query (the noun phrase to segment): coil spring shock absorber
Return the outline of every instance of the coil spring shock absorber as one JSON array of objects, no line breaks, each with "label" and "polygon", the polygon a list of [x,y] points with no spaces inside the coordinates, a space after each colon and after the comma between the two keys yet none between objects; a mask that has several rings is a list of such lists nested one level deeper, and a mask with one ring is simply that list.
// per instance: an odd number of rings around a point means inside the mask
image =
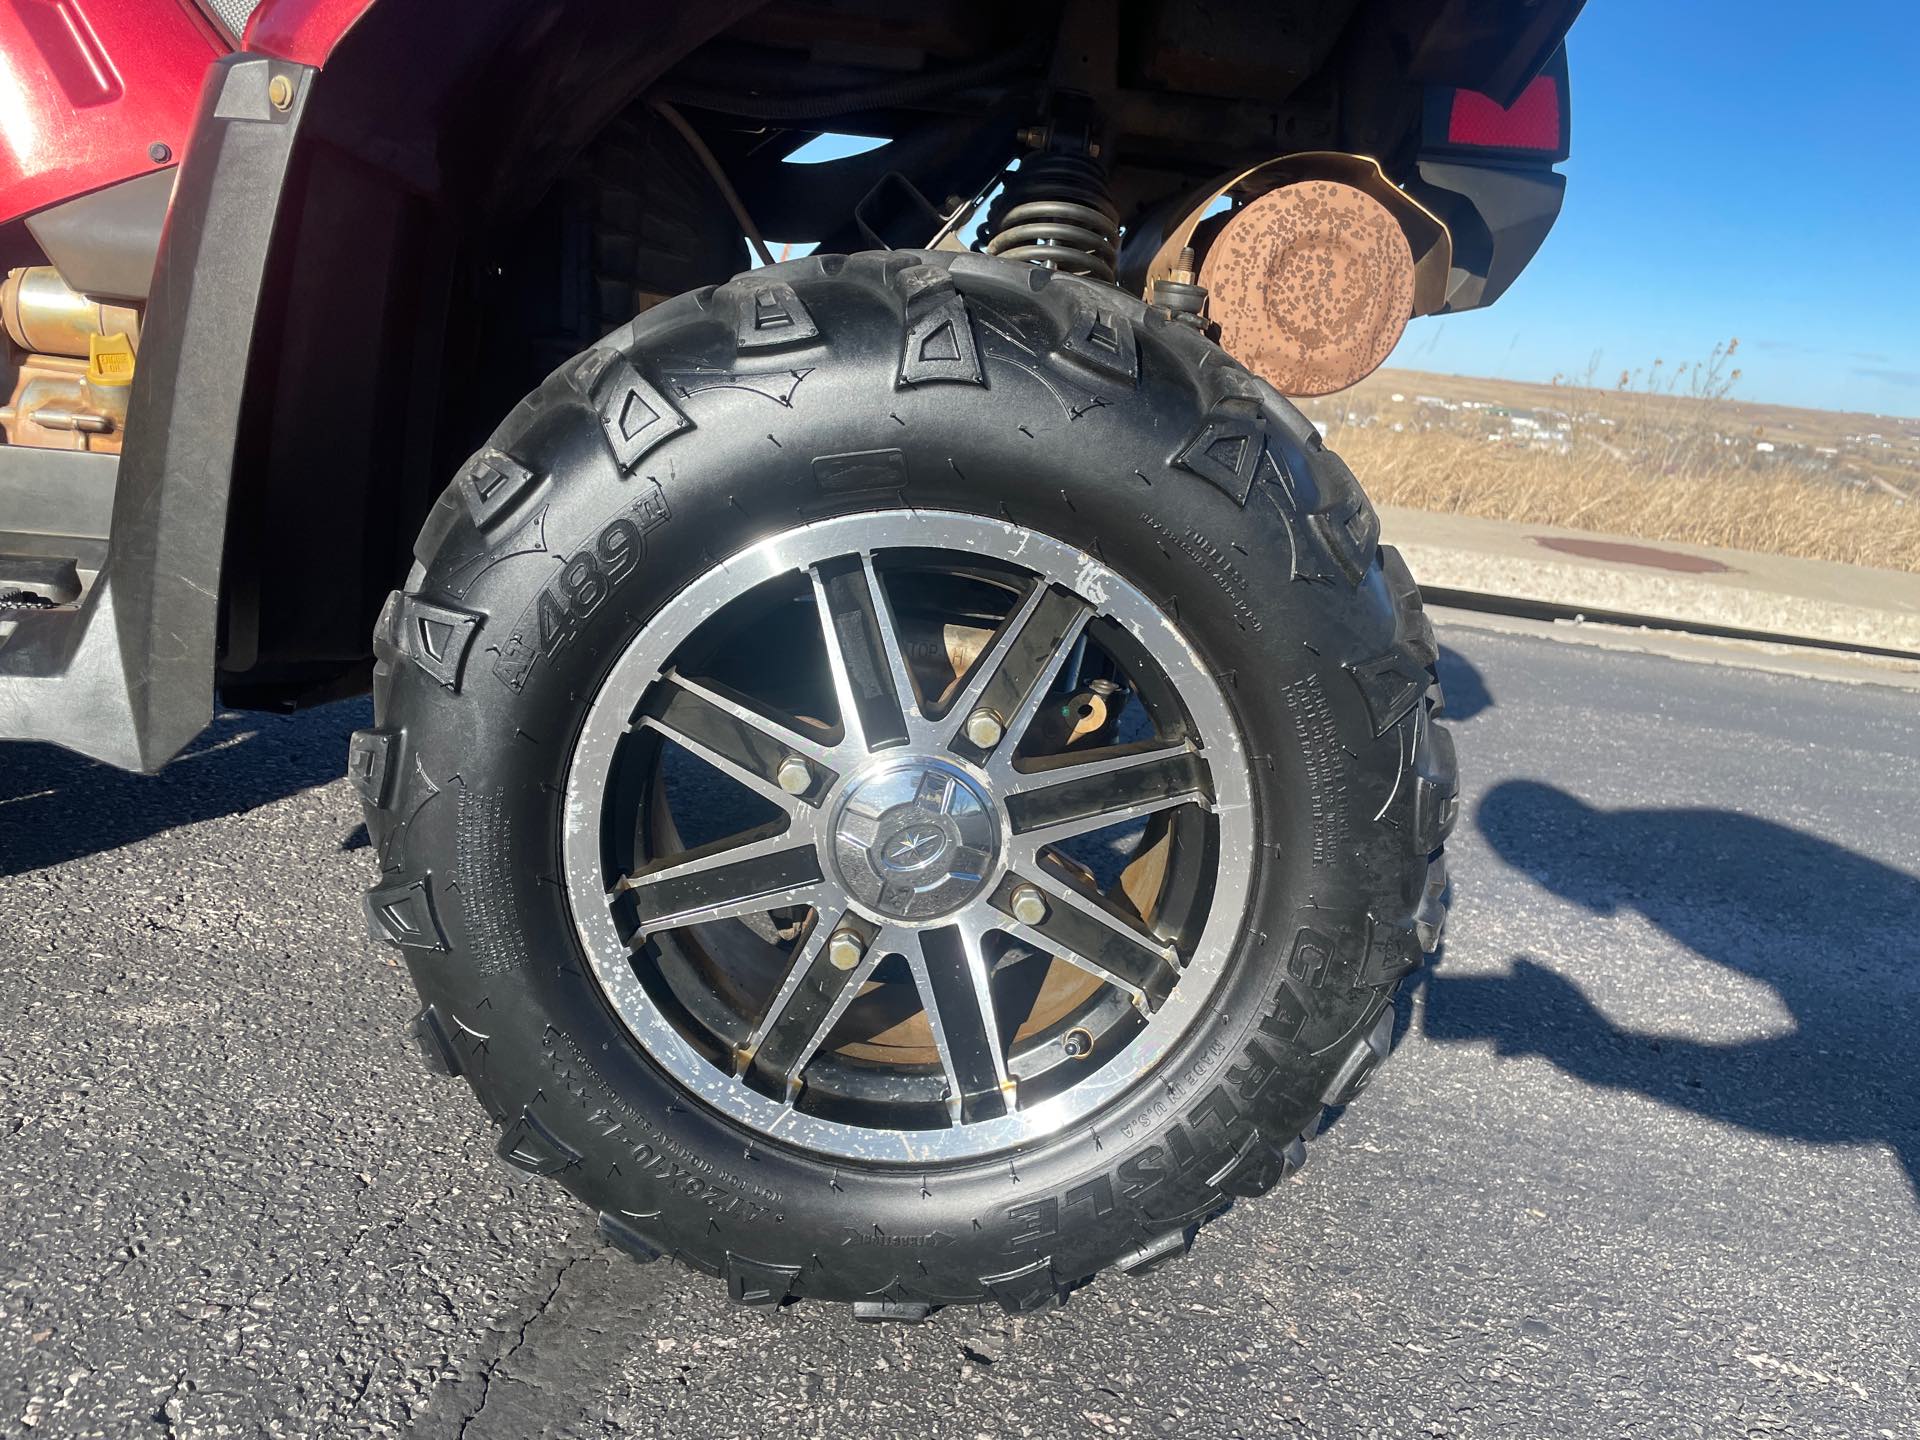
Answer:
[{"label": "coil spring shock absorber", "polygon": [[1118,212],[1111,199],[1103,166],[1092,156],[1061,151],[1037,151],[1025,157],[988,215],[987,252],[1003,258],[1032,262],[1110,283],[1114,282],[1120,235]]}]

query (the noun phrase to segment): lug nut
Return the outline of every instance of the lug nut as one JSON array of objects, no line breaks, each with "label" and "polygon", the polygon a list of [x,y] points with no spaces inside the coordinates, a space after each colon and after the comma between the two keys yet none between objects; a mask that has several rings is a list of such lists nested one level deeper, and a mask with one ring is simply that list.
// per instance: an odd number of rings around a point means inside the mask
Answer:
[{"label": "lug nut", "polygon": [[835,932],[828,941],[828,958],[834,968],[845,971],[855,968],[863,957],[865,947],[861,938],[855,931],[843,929]]},{"label": "lug nut", "polygon": [[965,728],[965,735],[971,743],[983,751],[993,749],[1004,736],[1004,724],[999,715],[990,709],[982,708],[975,711],[968,717]]},{"label": "lug nut", "polygon": [[811,770],[804,760],[796,756],[789,756],[781,762],[776,773],[777,784],[785,792],[792,795],[800,795],[808,789],[812,782]]},{"label": "lug nut", "polygon": [[1016,888],[1011,897],[1011,909],[1015,918],[1025,925],[1037,925],[1045,919],[1048,913],[1047,901],[1039,889],[1031,885],[1021,885]]}]

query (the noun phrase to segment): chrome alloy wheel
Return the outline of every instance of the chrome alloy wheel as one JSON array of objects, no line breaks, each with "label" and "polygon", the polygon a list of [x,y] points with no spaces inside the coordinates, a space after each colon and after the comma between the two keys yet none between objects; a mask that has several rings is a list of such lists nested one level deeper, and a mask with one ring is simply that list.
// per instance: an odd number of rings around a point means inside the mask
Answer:
[{"label": "chrome alloy wheel", "polygon": [[971,1158],[1051,1135],[1133,1088],[1203,1014],[1240,936],[1254,841],[1247,760],[1222,691],[1171,619],[1128,582],[1082,551],[1031,529],[963,513],[893,510],[800,525],[726,560],[670,601],[615,659],[591,706],[568,765],[564,838],[565,884],[583,951],[612,1009],[651,1059],[694,1095],[754,1132],[830,1156],[922,1162]]}]

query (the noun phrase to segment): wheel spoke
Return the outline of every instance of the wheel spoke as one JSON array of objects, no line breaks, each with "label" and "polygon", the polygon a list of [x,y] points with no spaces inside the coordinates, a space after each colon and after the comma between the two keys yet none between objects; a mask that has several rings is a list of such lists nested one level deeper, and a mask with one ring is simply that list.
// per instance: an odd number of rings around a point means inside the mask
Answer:
[{"label": "wheel spoke", "polygon": [[1012,916],[1011,894],[1025,879],[1009,876],[996,893],[993,904],[1004,913],[996,920],[996,928],[1058,957],[1126,992],[1138,1008],[1151,1015],[1165,1000],[1180,976],[1177,953],[1142,934],[1117,916],[1100,916],[1064,900],[1049,906],[1047,916],[1037,924],[1024,924]]},{"label": "wheel spoke", "polygon": [[910,736],[909,718],[918,714],[899,641],[885,596],[866,556],[815,566],[810,572],[824,633],[832,681],[845,733],[844,746],[858,754],[906,743]]},{"label": "wheel spoke", "polygon": [[1050,591],[1044,583],[1035,582],[1008,614],[961,679],[944,712],[945,717],[958,717],[962,720],[980,705],[982,693],[999,672],[1009,650],[1041,604],[1046,601]]},{"label": "wheel spoke", "polygon": [[992,1117],[1017,1109],[1014,1085],[1009,1075],[979,931],[958,924],[906,933],[897,948],[904,950],[949,1082],[948,1108],[954,1125]]},{"label": "wheel spoke", "polygon": [[1035,716],[1093,613],[1082,600],[1056,588],[1039,586],[1003,627],[1001,634],[969,674],[949,716],[954,732],[951,744],[961,754],[979,758],[983,752],[964,735],[965,722],[976,710],[987,710],[999,720],[1004,736],[994,748],[993,766],[1011,774],[1011,758],[1022,735]]},{"label": "wheel spoke", "polygon": [[815,846],[784,831],[770,834],[764,829],[715,842],[668,858],[623,878],[614,890],[632,895],[643,935],[767,910],[778,904],[811,904],[823,882]]},{"label": "wheel spoke", "polygon": [[[721,692],[669,672],[653,689],[634,724],[661,734],[782,809],[792,813],[798,803],[817,804],[836,776],[824,762],[829,751]],[[781,784],[781,771],[797,763],[806,773],[806,785],[794,793]]]},{"label": "wheel spoke", "polygon": [[843,912],[816,909],[809,932],[795,949],[792,966],[738,1059],[743,1069],[749,1066],[789,1101],[798,1094],[804,1069],[884,956],[882,948],[871,945],[852,968],[841,968],[834,963],[828,941],[846,918]]},{"label": "wheel spoke", "polygon": [[1206,761],[1184,744],[1153,742],[1103,748],[1080,756],[1068,755],[1043,768],[1015,773],[1015,788],[1006,801],[1012,832],[1030,850],[1188,803],[1209,803]]},{"label": "wheel spoke", "polygon": [[[1022,881],[1036,885],[1049,897],[1049,925],[1059,925],[1062,912],[1069,911],[1094,923],[1127,944],[1142,950],[1176,971],[1182,966],[1178,951],[1148,931],[1136,917],[1126,913],[1104,896],[1087,890],[1043,859],[1036,863],[1020,865],[996,896],[1010,896],[1012,887]],[[1080,939],[1077,928],[1070,932],[1078,942],[1073,947],[1097,964],[1100,947],[1088,939]]]},{"label": "wheel spoke", "polygon": [[907,726],[912,730],[924,720],[918,693],[905,659],[905,649],[886,589],[876,569],[871,555],[862,555],[862,574],[867,588],[875,630],[886,665],[886,674]]}]

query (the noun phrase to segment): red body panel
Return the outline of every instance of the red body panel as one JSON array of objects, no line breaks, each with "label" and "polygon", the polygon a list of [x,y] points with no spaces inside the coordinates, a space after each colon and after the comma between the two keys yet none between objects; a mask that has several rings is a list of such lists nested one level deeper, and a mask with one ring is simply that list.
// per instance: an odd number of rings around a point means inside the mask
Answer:
[{"label": "red body panel", "polygon": [[[206,19],[183,0],[0,0],[0,218],[3,222],[170,163],[186,145],[205,70],[227,47]],[[155,144],[168,147],[159,161],[150,152]]]},{"label": "red body panel", "polygon": [[265,0],[249,19],[243,44],[245,49],[317,67],[324,64],[335,44],[372,5],[374,0]]}]

